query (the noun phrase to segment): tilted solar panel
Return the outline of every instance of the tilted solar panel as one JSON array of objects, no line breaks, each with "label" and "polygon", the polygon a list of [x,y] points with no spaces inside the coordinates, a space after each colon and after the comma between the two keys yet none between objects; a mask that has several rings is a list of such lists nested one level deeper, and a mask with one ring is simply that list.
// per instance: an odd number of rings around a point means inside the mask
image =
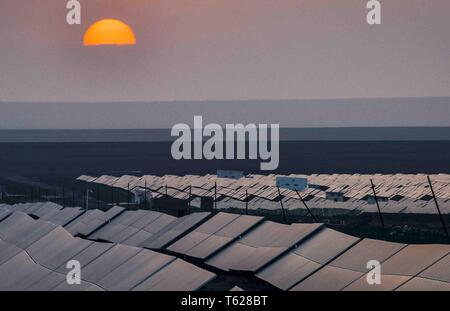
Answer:
[{"label": "tilted solar panel", "polygon": [[226,271],[231,270],[256,272],[264,266],[306,238],[322,228],[323,224],[299,224],[285,225],[267,221],[246,235],[240,240],[229,246],[214,256],[206,262],[207,264]]},{"label": "tilted solar panel", "polygon": [[359,239],[330,229],[325,228],[302,243],[296,248],[258,273],[256,276],[262,279],[281,289],[286,290],[293,286],[323,266],[359,241]]}]

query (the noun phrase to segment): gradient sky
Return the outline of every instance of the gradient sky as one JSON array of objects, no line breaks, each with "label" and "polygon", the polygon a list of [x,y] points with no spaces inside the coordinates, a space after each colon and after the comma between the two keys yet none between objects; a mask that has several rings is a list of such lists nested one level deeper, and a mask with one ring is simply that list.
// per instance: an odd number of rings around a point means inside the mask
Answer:
[{"label": "gradient sky", "polygon": [[[450,84],[450,0],[383,0],[382,26],[372,27],[365,23],[365,0],[146,0],[81,0],[83,13],[81,26],[70,26],[65,23],[65,0],[0,0],[0,101],[61,101],[80,102],[103,101],[147,101],[259,99],[307,99],[450,96]],[[129,24],[136,33],[138,44],[132,47],[82,47],[82,37],[89,25],[102,18],[118,18]]]}]

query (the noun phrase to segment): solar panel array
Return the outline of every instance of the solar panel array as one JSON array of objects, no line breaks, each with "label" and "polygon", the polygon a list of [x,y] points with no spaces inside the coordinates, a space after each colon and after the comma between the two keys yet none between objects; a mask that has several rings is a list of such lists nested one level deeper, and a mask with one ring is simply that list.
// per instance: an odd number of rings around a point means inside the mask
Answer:
[{"label": "solar panel array", "polygon": [[[300,192],[301,196],[308,202],[308,206],[312,209],[326,209],[333,215],[338,215],[350,213],[376,212],[375,202],[369,199],[373,196],[370,180],[374,182],[377,195],[380,200],[381,208],[384,213],[421,213],[433,214],[438,213],[429,187],[426,175],[420,174],[411,175],[405,174],[386,175],[336,174],[328,175],[322,174],[304,175],[292,174],[288,177],[307,178],[309,186],[305,191]],[[102,185],[124,190],[147,187],[155,199],[167,195],[179,199],[189,199],[189,190],[194,197],[212,197],[216,195],[219,201],[218,208],[245,208],[243,202],[247,201],[249,210],[256,210],[275,211],[280,209],[278,189],[275,187],[277,175],[260,175],[252,174],[238,180],[234,179],[220,178],[215,175],[195,175],[177,176],[171,175],[159,176],[147,175],[140,177],[127,175],[120,177],[105,175],[98,177],[82,175],[76,180],[83,182]],[[446,174],[430,175],[436,196],[442,212],[446,214],[450,213],[450,175]],[[293,213],[305,213],[304,208],[296,192],[288,189],[280,189],[285,209]],[[345,202],[337,202],[325,199],[329,192],[340,193],[345,198]]]},{"label": "solar panel array", "polygon": [[322,224],[298,224],[286,225],[275,223],[270,221],[266,221],[239,241],[230,246],[220,253],[209,259],[206,263],[217,268],[227,271],[231,270],[255,272],[291,248],[296,246],[304,239],[322,228]]},{"label": "solar panel array", "polygon": [[119,214],[125,210],[117,205],[106,212],[98,210],[89,210],[82,214],[66,226],[67,229],[71,234],[76,235],[88,236],[102,226],[107,223],[112,219]]},{"label": "solar panel array", "polygon": [[[196,290],[214,278],[215,274],[198,267],[175,257],[143,248],[114,243],[102,243],[76,237],[60,225],[39,219],[35,220],[28,215],[11,207],[9,216],[0,222],[0,290],[129,290]],[[66,281],[66,263],[71,260],[76,260],[81,263],[82,271],[81,277],[83,282],[79,285],[69,285]],[[48,213],[54,213],[50,209],[57,208],[48,204]],[[2,210],[7,210],[3,205]],[[106,213],[101,216],[111,215]]]},{"label": "solar panel array", "polygon": [[[209,283],[217,273],[225,275],[239,273],[244,276],[251,275],[281,290],[303,291],[316,290],[450,290],[450,245],[413,245],[358,238],[326,228],[323,224],[295,224],[287,225],[268,221],[261,217],[222,213],[196,213],[179,218],[152,211],[127,211],[114,208],[107,212],[93,211],[85,212],[77,208],[63,208],[52,203],[35,203],[10,206],[0,205],[0,231],[0,289],[15,290],[196,290]],[[81,287],[71,287],[65,282],[66,262],[71,259],[79,260],[83,268]],[[369,285],[367,280],[371,268],[368,263],[375,260],[381,263],[381,284]],[[73,215],[74,211],[82,212],[79,216],[63,226],[43,219],[49,218],[60,220],[64,218],[56,215]],[[87,230],[75,237],[67,229],[76,226]],[[202,269],[192,263],[202,263]],[[231,290],[241,290],[240,286],[236,286]]]},{"label": "solar panel array", "polygon": [[[314,290],[344,290],[348,291],[375,290],[404,290],[408,288],[415,290],[450,290],[449,276],[450,266],[445,266],[438,262],[450,253],[450,245],[408,245],[369,240],[364,240],[341,256],[290,289],[295,291]],[[381,263],[381,284],[370,285],[367,281],[367,263],[371,260],[376,260]],[[430,276],[430,278],[426,277],[428,269],[439,269],[439,274]],[[417,282],[422,283],[418,287]]]},{"label": "solar panel array", "polygon": [[195,226],[211,214],[209,213],[196,213],[184,217],[178,218],[158,212],[141,210],[137,211],[126,211],[121,214],[110,222],[89,236],[90,239],[119,243],[136,246],[140,246],[152,249],[159,249],[165,246],[181,235]]},{"label": "solar panel array", "polygon": [[177,241],[167,249],[176,253],[204,260],[238,239],[245,233],[247,232],[263,221],[262,217],[251,216],[223,213],[219,213],[192,232]]},{"label": "solar panel array", "polygon": [[281,289],[286,290],[290,288],[303,279],[320,269],[330,261],[358,242],[360,239],[329,229],[324,229],[281,258],[258,273],[257,276]]}]

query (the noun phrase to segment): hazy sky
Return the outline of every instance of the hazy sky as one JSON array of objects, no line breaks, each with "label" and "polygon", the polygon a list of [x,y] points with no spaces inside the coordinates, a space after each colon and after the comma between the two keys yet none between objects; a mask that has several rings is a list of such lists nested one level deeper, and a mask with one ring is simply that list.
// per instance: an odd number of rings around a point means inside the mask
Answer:
[{"label": "hazy sky", "polygon": [[[368,26],[365,21],[366,0],[100,0],[82,0],[82,26],[70,26],[65,23],[65,0],[0,0],[0,101],[144,101],[257,99],[354,98],[450,96],[450,0],[383,0],[382,26]],[[135,31],[138,45],[130,47],[82,47],[82,37],[89,25],[102,18],[117,18],[129,24]]]}]

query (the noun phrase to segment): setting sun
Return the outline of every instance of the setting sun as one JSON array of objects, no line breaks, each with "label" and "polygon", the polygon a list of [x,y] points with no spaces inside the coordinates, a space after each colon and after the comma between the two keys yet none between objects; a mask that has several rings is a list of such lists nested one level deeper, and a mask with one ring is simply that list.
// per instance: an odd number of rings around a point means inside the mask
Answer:
[{"label": "setting sun", "polygon": [[84,35],[83,44],[85,46],[108,45],[136,45],[136,40],[135,35],[133,31],[130,26],[121,21],[113,19],[105,19],[97,22],[90,26]]}]

